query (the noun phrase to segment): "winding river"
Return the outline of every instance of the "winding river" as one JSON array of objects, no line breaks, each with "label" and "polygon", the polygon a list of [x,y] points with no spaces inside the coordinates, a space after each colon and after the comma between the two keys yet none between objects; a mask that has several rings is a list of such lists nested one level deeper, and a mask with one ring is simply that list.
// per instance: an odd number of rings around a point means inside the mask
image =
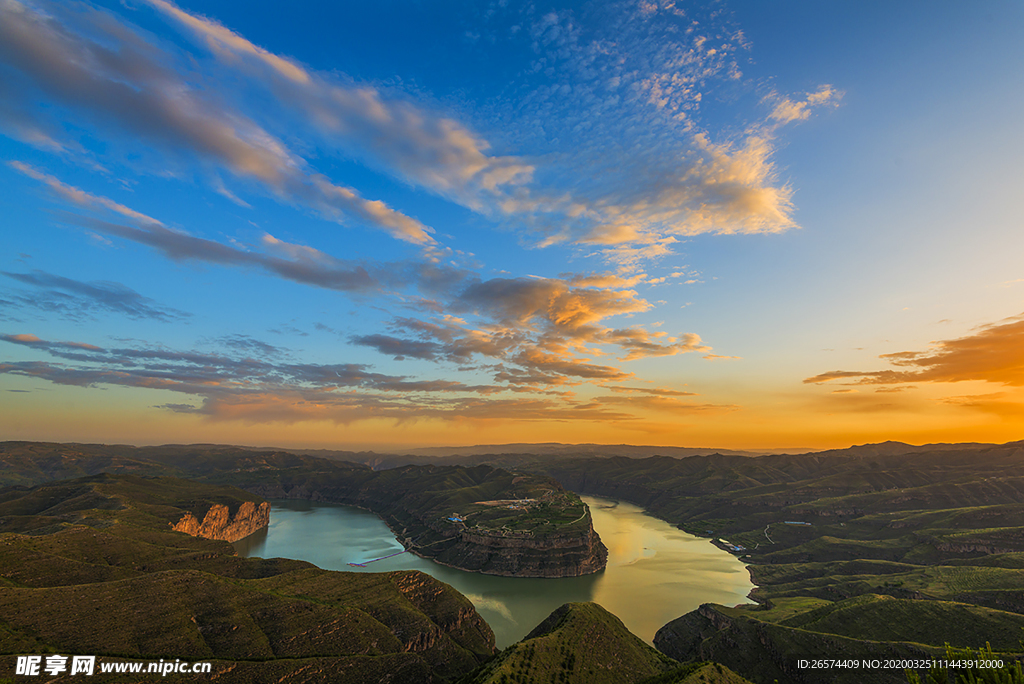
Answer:
[{"label": "winding river", "polygon": [[[240,556],[283,557],[308,561],[324,569],[364,572],[419,569],[452,586],[468,597],[494,630],[499,649],[521,639],[557,607],[567,602],[595,601],[620,618],[634,634],[651,643],[657,628],[707,602],[731,605],[746,602],[746,595],[752,588],[746,568],[737,558],[702,539],[689,535],[627,503],[583,495],[592,512],[593,525],[610,551],[605,571],[585,577],[557,579],[512,578],[492,576],[456,570],[405,552],[386,525],[375,515],[357,508],[295,500],[273,500],[270,527],[234,544]],[[362,563],[391,554],[398,554],[369,564],[365,568],[351,567],[348,563]]]}]

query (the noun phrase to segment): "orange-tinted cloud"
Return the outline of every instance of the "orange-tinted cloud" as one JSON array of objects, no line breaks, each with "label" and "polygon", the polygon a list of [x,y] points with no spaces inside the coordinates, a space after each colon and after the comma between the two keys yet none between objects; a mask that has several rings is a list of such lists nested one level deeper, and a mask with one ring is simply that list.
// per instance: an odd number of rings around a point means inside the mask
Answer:
[{"label": "orange-tinted cloud", "polygon": [[[164,390],[191,396],[197,403],[173,402],[159,406],[166,410],[228,420],[296,422],[303,420],[329,420],[340,423],[379,418],[407,421],[429,418],[449,420],[526,420],[557,421],[576,420],[631,421],[638,417],[624,407],[608,406],[620,402],[578,401],[566,393],[531,397],[499,396],[509,388],[499,385],[471,385],[449,380],[412,380],[406,377],[377,373],[365,364],[313,364],[271,360],[282,351],[249,338],[225,340],[226,353],[169,350],[165,348],[103,348],[79,342],[51,342],[30,334],[3,334],[1,341],[46,352],[59,361],[0,361],[0,374],[42,379],[61,385],[84,387],[116,386]],[[535,358],[529,364],[543,370],[551,366],[552,377],[580,376],[619,377],[617,370],[585,364],[560,364],[559,359]]]},{"label": "orange-tinted cloud", "polygon": [[879,356],[891,364],[905,370],[853,371],[831,371],[805,379],[803,383],[822,383],[834,380],[852,380],[859,384],[878,384],[885,385],[918,382],[956,382],[976,380],[1012,386],[1024,386],[1024,314],[999,323],[983,326],[974,334],[951,340],[935,342],[930,350],[898,352]]},{"label": "orange-tinted cloud", "polygon": [[671,396],[604,396],[595,398],[594,402],[603,405],[617,405],[640,408],[662,412],[685,414],[709,412],[730,411],[738,409],[737,405],[725,405],[705,403],[696,403]]},{"label": "orange-tinted cloud", "polygon": [[696,393],[665,388],[648,388],[628,386],[606,386],[606,388],[614,392],[634,394],[633,393],[673,397],[692,396],[696,396]]},{"label": "orange-tinted cloud", "polygon": [[634,280],[606,274],[568,278],[495,278],[483,281],[467,271],[430,262],[368,265],[340,260],[311,247],[285,242],[265,233],[259,245],[242,246],[213,241],[169,228],[158,220],[103,197],[87,193],[20,163],[18,170],[48,185],[59,197],[82,208],[111,212],[129,220],[124,224],[88,216],[65,214],[67,220],[106,234],[144,244],[177,261],[198,261],[259,270],[296,282],[339,291],[382,294],[383,287],[411,287],[438,300],[411,295],[424,309],[469,314],[479,320],[475,326],[449,314],[433,322],[406,317],[395,319],[394,328],[414,333],[419,339],[376,333],[351,336],[350,343],[371,347],[396,359],[415,358],[431,361],[469,362],[476,355],[503,360],[504,364],[496,369],[497,377],[516,386],[531,382],[541,385],[566,384],[565,378],[621,380],[633,375],[616,367],[591,364],[586,354],[601,354],[598,350],[583,351],[586,345],[613,345],[625,352],[622,361],[711,350],[695,332],[672,336],[663,331],[651,332],[640,326],[612,329],[601,324],[605,319],[648,311],[654,306],[634,290],[617,287]]},{"label": "orange-tinted cloud", "polygon": [[1014,400],[1015,395],[1003,391],[989,394],[946,397],[942,401],[950,405],[977,410],[986,413],[995,415],[1005,419],[1020,420],[1024,413],[1024,402]]}]

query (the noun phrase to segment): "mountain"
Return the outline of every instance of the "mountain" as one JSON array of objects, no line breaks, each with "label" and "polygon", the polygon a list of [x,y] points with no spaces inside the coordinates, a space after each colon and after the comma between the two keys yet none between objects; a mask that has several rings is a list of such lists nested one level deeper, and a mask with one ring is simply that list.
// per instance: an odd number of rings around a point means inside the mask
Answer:
[{"label": "mountain", "polygon": [[580,684],[682,684],[686,682],[731,683],[740,684],[746,681],[725,668],[706,663],[681,664],[652,648],[629,632],[619,619],[595,603],[569,603],[558,608],[525,638],[502,652],[464,680],[463,684],[505,684],[512,682]]},{"label": "mountain", "polygon": [[474,670],[494,652],[494,635],[467,599],[447,585],[416,571],[373,574],[330,572],[301,561],[238,558],[229,543],[191,536],[170,528],[184,517],[220,504],[240,510],[253,496],[237,490],[176,479],[102,474],[28,488],[17,487],[0,490],[0,546],[4,561],[0,582],[0,653],[94,654],[101,662],[159,658],[212,661],[219,682],[338,682],[358,684],[389,679],[411,683],[446,682]]},{"label": "mountain", "polygon": [[210,483],[232,485],[267,498],[294,498],[358,506],[379,514],[411,552],[465,570],[497,575],[552,578],[590,574],[603,569],[608,553],[593,527],[589,509],[579,498],[548,476],[533,474],[516,474],[489,466],[409,466],[375,472],[364,465],[273,451],[255,451],[232,447],[145,447],[7,442],[0,444],[0,484],[36,483],[61,478],[104,472],[175,476]]},{"label": "mountain", "polygon": [[831,454],[769,455],[756,458],[716,455],[682,458],[611,458],[566,460],[533,466],[575,491],[629,501],[693,534],[706,537],[744,559],[756,588],[750,594],[760,605],[735,608],[707,605],[668,624],[656,636],[656,647],[676,659],[714,659],[754,682],[905,682],[902,671],[813,671],[797,668],[796,658],[942,658],[946,643],[958,649],[977,649],[989,643],[1008,665],[1024,656],[1024,444],[1016,442],[994,446],[944,445],[932,450],[896,444],[876,445]]},{"label": "mountain", "polygon": [[474,456],[488,454],[523,454],[573,456],[623,456],[633,458],[640,458],[657,455],[670,456],[676,458],[714,453],[733,455],[754,456],[760,452],[709,448],[633,445],[577,444],[548,443],[514,443],[498,445],[480,445],[460,447],[431,447],[412,449],[406,452],[411,455],[441,457]]}]

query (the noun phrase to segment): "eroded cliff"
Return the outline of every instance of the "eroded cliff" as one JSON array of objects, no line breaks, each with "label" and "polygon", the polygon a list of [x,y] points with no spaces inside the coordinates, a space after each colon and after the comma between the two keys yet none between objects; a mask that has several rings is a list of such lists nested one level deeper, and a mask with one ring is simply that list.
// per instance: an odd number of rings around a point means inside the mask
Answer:
[{"label": "eroded cliff", "polygon": [[475,468],[409,466],[385,471],[362,471],[345,478],[298,478],[263,484],[241,483],[246,490],[265,498],[295,498],[357,506],[378,514],[410,552],[459,569],[502,576],[560,578],[586,575],[604,569],[608,552],[592,525],[589,508],[574,494],[546,476],[515,474],[481,465]]},{"label": "eroded cliff", "polygon": [[431,547],[410,550],[450,566],[492,575],[553,578],[579,576],[598,572],[606,566],[608,550],[590,525],[587,529],[578,529],[566,534],[550,534],[538,539],[522,536],[507,536],[470,530],[462,531],[447,545],[439,545],[434,554]]},{"label": "eroded cliff", "polygon": [[271,507],[268,502],[258,503],[245,500],[232,518],[228,506],[221,504],[213,504],[206,513],[201,523],[192,512],[185,513],[177,523],[172,526],[173,530],[204,538],[232,542],[242,539],[269,525]]}]

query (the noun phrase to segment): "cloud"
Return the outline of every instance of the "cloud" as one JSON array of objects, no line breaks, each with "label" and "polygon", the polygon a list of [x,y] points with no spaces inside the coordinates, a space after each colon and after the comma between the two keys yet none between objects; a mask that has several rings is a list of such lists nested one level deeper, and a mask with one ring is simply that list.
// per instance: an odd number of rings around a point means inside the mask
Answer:
[{"label": "cloud", "polygon": [[371,347],[383,354],[392,356],[397,360],[403,360],[407,357],[430,360],[437,360],[440,347],[437,343],[408,340],[380,334],[357,336],[350,337],[350,341],[354,344]]},{"label": "cloud", "polygon": [[[170,402],[160,406],[167,411],[202,415],[217,420],[272,421],[330,420],[345,423],[377,417],[405,421],[433,418],[448,420],[532,420],[555,421],[578,420],[631,421],[637,418],[631,413],[592,402],[581,402],[565,396],[554,398],[512,398],[497,396],[504,388],[492,385],[469,385],[449,380],[410,380],[405,377],[377,373],[365,364],[272,363],[265,358],[151,348],[105,348],[78,342],[53,342],[28,334],[0,334],[1,341],[46,352],[63,362],[27,361],[0,361],[0,373],[42,379],[58,384],[83,387],[117,386],[166,390],[198,398],[202,403]],[[246,337],[238,342],[226,340],[229,351],[250,350],[256,341]]]},{"label": "cloud", "polygon": [[[397,358],[415,358],[466,364],[478,356],[498,361],[492,368],[495,381],[520,386],[561,385],[584,381],[623,380],[633,374],[618,367],[593,363],[589,357],[606,354],[599,348],[612,345],[625,353],[621,361],[710,350],[694,332],[673,336],[663,332],[650,332],[642,327],[612,328],[601,324],[605,319],[649,310],[653,306],[633,290],[597,289],[589,278],[581,280],[589,287],[574,287],[581,279],[521,278],[498,278],[479,280],[470,279],[461,291],[456,290],[445,299],[442,309],[472,318],[472,324],[450,314],[430,320],[407,317],[396,317],[390,325],[403,335],[376,335],[352,337],[352,341]],[[627,281],[601,278],[599,283]]]},{"label": "cloud", "polygon": [[774,103],[769,118],[781,125],[797,121],[802,121],[809,118],[813,107],[830,106],[837,106],[843,94],[829,85],[823,85],[815,92],[805,94],[804,99],[795,101],[787,97],[783,97],[773,93],[767,100]]},{"label": "cloud", "polygon": [[103,234],[141,243],[176,261],[194,261],[261,270],[290,281],[350,293],[381,293],[387,288],[408,288],[439,299],[398,295],[422,309],[467,314],[477,319],[474,326],[449,314],[434,322],[400,316],[392,323],[397,330],[414,333],[420,340],[379,333],[350,336],[350,343],[373,348],[400,361],[407,358],[465,363],[477,355],[501,360],[494,378],[516,386],[565,384],[570,377],[591,380],[625,379],[633,375],[619,368],[591,363],[586,355],[602,352],[584,350],[585,345],[613,345],[625,352],[622,361],[711,350],[695,332],[672,336],[663,331],[651,332],[641,327],[611,328],[600,324],[607,318],[649,311],[653,306],[631,289],[617,289],[647,276],[621,277],[606,273],[562,278],[494,278],[483,281],[464,269],[429,262],[365,265],[339,260],[312,247],[285,242],[266,233],[256,245],[226,244],[174,230],[155,219],[109,199],[80,190],[21,163],[14,168],[46,184],[62,199],[83,208],[115,213],[135,224],[115,223],[96,217],[64,213],[64,219]]},{"label": "cloud", "polygon": [[696,393],[665,388],[649,388],[625,386],[608,386],[607,389],[620,393],[631,393],[649,394],[659,396],[675,397],[690,396],[697,396]]},{"label": "cloud", "polygon": [[[171,151],[191,153],[206,162],[214,162],[241,178],[257,181],[281,197],[337,218],[345,215],[381,229],[401,240],[423,246],[436,245],[428,227],[379,201],[365,199],[354,189],[331,182],[327,177],[308,169],[307,163],[256,122],[235,109],[208,96],[179,72],[179,61],[131,27],[96,9],[67,14],[58,6],[48,5],[46,11],[11,0],[0,5],[0,60],[21,73],[30,84],[15,94],[24,102],[31,102],[37,89],[60,103],[87,112],[102,127],[113,125]],[[78,22],[78,33],[70,26]]]},{"label": "cloud", "polygon": [[258,357],[269,358],[280,357],[286,354],[285,350],[249,336],[240,334],[233,334],[211,340],[214,343],[228,348],[237,352],[249,354]]},{"label": "cloud", "polygon": [[562,354],[552,354],[535,347],[527,347],[511,358],[517,364],[528,369],[563,376],[584,378],[590,380],[624,380],[635,376],[615,367],[588,363],[584,360],[568,357]]},{"label": "cloud", "polygon": [[973,334],[956,339],[934,342],[929,351],[909,351],[886,354],[879,356],[901,370],[857,371],[836,370],[824,373],[805,379],[803,383],[823,383],[835,380],[854,380],[858,384],[873,384],[886,385],[916,382],[947,382],[982,381],[1011,386],[1024,386],[1024,314],[996,323],[982,326]]},{"label": "cloud", "polygon": [[[186,11],[165,0],[147,2],[208,54],[186,54],[105,11],[44,4],[45,10],[8,0],[0,33],[0,57],[22,76],[11,94],[21,108],[34,108],[39,119],[62,112],[35,106],[37,93],[82,112],[100,128],[114,126],[181,158],[192,156],[266,188],[279,197],[339,220],[345,217],[379,228],[437,258],[443,253],[428,225],[317,171],[282,141],[294,136],[493,217],[510,219],[540,245],[571,243],[600,253],[611,263],[630,269],[669,253],[678,238],[705,233],[774,233],[794,228],[792,189],[778,178],[773,159],[779,127],[808,118],[812,109],[835,105],[841,94],[829,85],[799,96],[770,95],[771,114],[728,136],[714,134],[699,124],[704,97],[723,84],[734,90],[741,82],[741,55],[749,48],[740,30],[715,8],[642,5],[630,1],[602,3],[586,13],[519,6],[494,7],[487,20],[525,28],[518,32],[490,27],[480,46],[525,58],[529,64],[504,97],[466,114],[489,133],[478,132],[423,97],[317,70],[257,45],[213,19]],[[245,204],[212,173],[214,191]],[[267,104],[258,111],[250,106],[253,91]],[[514,154],[494,154],[494,147],[518,151]]]},{"label": "cloud", "polygon": [[252,250],[197,237],[159,225],[140,227],[118,224],[92,218],[67,215],[66,219],[97,231],[130,240],[151,247],[174,261],[194,261],[246,268],[256,268],[291,281],[323,288],[347,292],[358,292],[378,289],[380,283],[369,271],[367,267],[353,262],[340,260],[314,249],[281,241],[268,234],[264,235],[259,244],[251,246]]},{"label": "cloud", "polygon": [[105,209],[132,220],[135,225],[118,224],[98,218],[67,213],[62,215],[65,220],[104,234],[123,238],[151,247],[173,261],[197,261],[223,265],[261,269],[288,280],[329,289],[352,292],[374,289],[381,285],[365,266],[337,259],[310,247],[285,242],[265,233],[259,244],[243,248],[193,236],[183,231],[170,229],[158,220],[103,197],[83,191],[24,164],[13,162],[12,166],[27,175],[46,184],[60,198],[80,207]]},{"label": "cloud", "polygon": [[595,398],[594,402],[601,405],[626,405],[632,407],[641,407],[648,410],[671,413],[684,414],[737,410],[739,406],[688,402],[673,396],[631,396],[627,397],[617,396],[605,396]]},{"label": "cloud", "polygon": [[135,319],[145,318],[167,322],[178,321],[188,318],[191,314],[161,305],[153,300],[120,283],[108,281],[95,281],[87,283],[37,270],[29,273],[0,272],[1,274],[22,284],[34,287],[38,290],[30,294],[16,296],[17,306],[34,308],[72,318],[79,318],[91,312],[101,311],[123,314]]},{"label": "cloud", "polygon": [[398,98],[388,96],[372,85],[351,83],[304,68],[294,61],[271,53],[211,19],[186,12],[163,0],[147,0],[150,4],[176,21],[217,56],[221,63],[248,74],[257,83],[268,84],[278,101],[290,107],[290,114],[303,119],[329,144],[337,144],[358,154],[365,162],[477,209],[482,208],[495,197],[502,197],[501,186],[527,182],[533,171],[532,165],[513,157],[496,157],[488,155],[489,143],[457,121]]},{"label": "cloud", "polygon": [[774,93],[772,111],[728,135],[717,135],[701,125],[702,102],[720,86],[728,89],[732,97],[743,90],[740,64],[748,46],[741,30],[725,14],[709,7],[614,1],[588,7],[587,12],[568,10],[501,9],[529,28],[511,40],[530,47],[537,85],[506,106],[503,124],[515,123],[517,143],[550,151],[535,163],[534,182],[502,206],[507,213],[529,215],[543,236],[540,245],[571,243],[595,248],[612,263],[634,268],[670,252],[676,239],[701,234],[777,233],[794,228],[792,188],[780,180],[773,160],[782,124],[807,119],[812,110],[833,105],[841,94],[829,85],[802,96],[790,98]]},{"label": "cloud", "polygon": [[202,35],[212,49],[218,52],[250,55],[268,66],[280,75],[298,83],[305,84],[310,82],[310,76],[300,65],[271,53],[255,45],[213,21],[184,12],[172,4],[161,0],[147,0],[150,4]]},{"label": "cloud", "polygon": [[652,333],[640,327],[612,330],[603,332],[595,337],[595,341],[615,344],[628,352],[622,360],[630,360],[647,357],[668,356],[684,353],[710,351],[711,347],[702,344],[700,336],[693,333],[687,333],[677,337],[670,336],[663,332],[656,332]]},{"label": "cloud", "polygon": [[603,289],[608,288],[627,288],[634,287],[638,284],[645,281],[647,274],[641,273],[631,275],[627,277],[617,273],[604,272],[602,273],[576,274],[561,274],[560,278],[567,281],[571,285],[577,287],[587,287]]},{"label": "cloud", "polygon": [[470,284],[461,294],[455,303],[454,311],[471,312],[485,311],[488,315],[506,326],[527,327],[538,324],[569,333],[587,333],[589,325],[609,316],[646,311],[652,306],[631,290],[598,290],[590,288],[573,288],[563,280],[544,278],[496,278]]},{"label": "cloud", "polygon": [[65,183],[53,176],[19,161],[9,161],[8,165],[29,177],[46,184],[54,194],[60,198],[83,208],[99,208],[108,210],[140,223],[145,224],[162,225],[160,221],[129,208],[108,198],[92,194]]},{"label": "cloud", "polygon": [[976,395],[970,395],[946,397],[942,401],[947,404],[958,407],[970,409],[995,415],[1001,418],[1019,421],[1024,414],[1024,402],[1014,401],[1011,394],[1004,392]]}]

